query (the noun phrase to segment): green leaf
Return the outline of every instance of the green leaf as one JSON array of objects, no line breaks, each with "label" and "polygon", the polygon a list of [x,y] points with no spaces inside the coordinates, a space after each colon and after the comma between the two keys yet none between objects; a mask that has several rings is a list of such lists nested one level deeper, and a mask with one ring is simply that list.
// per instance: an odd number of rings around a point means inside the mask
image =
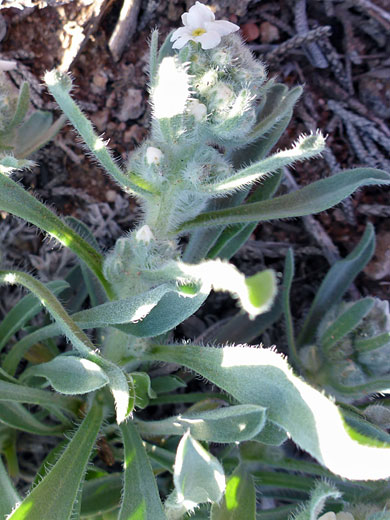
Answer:
[{"label": "green leaf", "polygon": [[286,327],[286,334],[289,352],[289,359],[292,365],[298,369],[300,368],[302,364],[299,357],[296,349],[294,329],[290,305],[290,295],[291,287],[294,275],[294,258],[292,249],[289,249],[286,256],[285,260],[283,284],[283,295],[282,297],[283,309]]},{"label": "green leaf", "polygon": [[149,404],[150,399],[155,398],[156,394],[151,385],[151,381],[149,375],[144,372],[132,372],[130,375],[133,380],[135,395],[135,407],[142,409],[146,408]]},{"label": "green leaf", "polygon": [[59,407],[70,412],[75,413],[77,412],[79,405],[78,400],[63,396],[50,392],[18,384],[8,383],[10,382],[0,381],[0,401],[7,401],[34,404],[44,407]]},{"label": "green leaf", "polygon": [[20,379],[23,381],[38,378],[46,379],[55,390],[61,394],[72,395],[83,394],[92,392],[106,385],[109,380],[103,369],[95,363],[87,359],[69,355],[62,355],[55,358],[51,361],[27,368]]},{"label": "green leaf", "polygon": [[155,394],[164,394],[172,392],[180,388],[186,388],[187,384],[179,377],[175,375],[169,375],[165,376],[160,376],[156,377],[151,380],[152,389],[154,390]]},{"label": "green leaf", "polygon": [[372,225],[368,224],[361,241],[347,257],[335,263],[328,272],[316,294],[297,340],[298,347],[312,343],[315,339],[315,335],[320,322],[330,307],[338,303],[358,273],[360,273],[371,258],[375,249],[375,240],[374,229]]},{"label": "green leaf", "polygon": [[256,222],[284,218],[289,218],[319,213],[337,204],[350,195],[357,189],[363,186],[374,185],[390,185],[390,175],[383,171],[371,168],[359,168],[352,170],[346,170],[328,178],[317,181],[291,193],[278,197],[269,200],[242,205],[232,208],[199,214],[196,218],[183,223],[173,234],[201,227],[217,226],[247,222]]},{"label": "green leaf", "polygon": [[118,508],[120,504],[122,488],[122,475],[118,473],[114,473],[97,478],[84,482],[81,499],[81,518],[90,517],[108,512]]},{"label": "green leaf", "polygon": [[283,167],[290,165],[297,161],[307,159],[319,155],[324,148],[325,144],[325,140],[319,132],[308,136],[301,136],[291,149],[280,151],[245,168],[225,179],[209,184],[200,186],[202,191],[215,195],[221,195],[248,185],[261,179]]},{"label": "green leaf", "polygon": [[217,260],[206,260],[199,264],[192,265],[177,261],[171,261],[166,263],[163,268],[152,272],[157,279],[176,280],[178,284],[186,286],[190,284],[200,285],[204,292],[208,293],[212,288],[216,291],[226,291],[238,298],[243,309],[252,317],[268,310],[272,305],[276,292],[276,278],[274,270],[265,270],[247,278],[241,273],[231,264]]},{"label": "green leaf", "polygon": [[178,446],[176,455],[173,479],[175,486],[177,505],[181,506],[190,511],[195,505],[208,502],[219,502],[223,495],[226,483],[223,467],[219,461],[207,451],[203,447],[199,442],[191,437],[189,430],[182,438]]},{"label": "green leaf", "polygon": [[197,372],[232,395],[239,403],[263,405],[267,410],[267,417],[278,426],[288,432],[296,443],[333,472],[346,478],[358,480],[375,480],[390,477],[390,446],[375,447],[362,444],[362,439],[354,440],[351,435],[351,429],[347,429],[343,418],[335,404],[324,395],[293,374],[285,359],[274,351],[260,348],[238,347],[211,348],[191,345],[156,345],[150,347],[150,351],[145,355],[151,360],[179,363]]},{"label": "green leaf", "polygon": [[0,487],[1,491],[0,496],[0,518],[2,519],[7,517],[11,512],[14,508],[17,503],[21,501],[11,481],[3,464],[0,455]]},{"label": "green leaf", "polygon": [[326,499],[331,498],[336,499],[341,497],[341,493],[332,485],[328,483],[324,482],[317,482],[315,489],[311,493],[310,499],[303,509],[301,507],[297,512],[297,514],[293,516],[294,520],[317,520],[319,515],[322,511],[325,505]]},{"label": "green leaf", "polygon": [[[32,293],[22,298],[7,314],[0,324],[0,351],[2,350],[10,338],[19,330],[42,309],[42,304]],[[47,288],[53,292],[56,296],[66,289],[69,285],[67,282],[60,280],[45,284]]]},{"label": "green leaf", "polygon": [[350,332],[357,327],[361,321],[369,312],[372,308],[375,302],[374,298],[364,298],[350,305],[347,310],[340,315],[326,330],[319,339],[321,346],[324,351],[328,351]]},{"label": "green leaf", "polygon": [[50,515],[59,520],[69,520],[77,497],[80,485],[85,473],[88,461],[102,422],[102,407],[95,402],[64,452],[57,462],[42,481],[37,485],[10,516],[8,520],[42,520]]},{"label": "green leaf", "polygon": [[25,190],[18,184],[5,175],[0,174],[0,209],[21,218],[45,231],[51,236],[55,238],[62,244],[70,248],[78,257],[84,261],[101,282],[108,294],[111,294],[111,289],[103,275],[102,270],[102,256],[96,251],[72,229],[43,204]]},{"label": "green leaf", "polygon": [[239,405],[237,406],[224,407],[213,410],[196,413],[184,413],[180,415],[157,421],[136,421],[137,427],[141,434],[148,437],[171,435],[182,435],[189,431],[192,437],[198,440],[222,443],[240,442],[251,439],[261,431],[265,424],[266,417],[265,408],[251,405]]},{"label": "green leaf", "polygon": [[252,478],[245,468],[244,464],[240,464],[227,481],[224,495],[220,504],[212,504],[210,520],[256,520],[256,493],[254,483]]},{"label": "green leaf", "polygon": [[23,82],[20,88],[16,108],[13,117],[6,129],[6,132],[8,132],[22,123],[28,111],[30,102],[30,95],[29,86],[27,82]]},{"label": "green leaf", "polygon": [[132,422],[129,420],[120,425],[124,446],[124,487],[122,503],[119,515],[117,520],[166,520],[159,495],[155,478],[154,477],[151,466],[141,440]]},{"label": "green leaf", "polygon": [[16,402],[11,403],[7,402],[0,402],[0,424],[2,423],[16,429],[38,435],[61,435],[68,426],[58,425],[60,426],[50,426],[43,423],[27,410],[20,404]]},{"label": "green leaf", "polygon": [[54,123],[52,123],[53,119],[52,114],[49,112],[37,110],[24,123],[16,132],[15,141],[15,155],[19,158],[26,158],[52,140],[65,124],[66,120],[64,116],[59,117]]}]

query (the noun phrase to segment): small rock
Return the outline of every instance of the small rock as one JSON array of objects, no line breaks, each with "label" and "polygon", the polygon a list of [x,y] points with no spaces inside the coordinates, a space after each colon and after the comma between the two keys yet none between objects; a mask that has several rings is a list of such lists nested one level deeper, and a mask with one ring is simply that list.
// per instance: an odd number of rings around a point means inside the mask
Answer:
[{"label": "small rock", "polygon": [[106,129],[107,123],[109,116],[109,108],[105,108],[91,115],[90,118],[100,133]]},{"label": "small rock", "polygon": [[140,117],[143,113],[145,109],[143,102],[142,90],[138,89],[132,89],[128,89],[123,99],[121,108],[117,114],[118,119],[123,122],[125,122],[131,119],[136,119]]},{"label": "small rock", "polygon": [[107,76],[103,71],[99,70],[93,75],[93,84],[100,89],[104,89],[106,86],[108,80]]},{"label": "small rock", "polygon": [[278,28],[274,25],[270,23],[267,21],[261,23],[260,28],[261,39],[262,43],[271,43],[275,41],[278,41],[280,37]]},{"label": "small rock", "polygon": [[137,144],[141,143],[143,140],[147,132],[146,129],[136,124],[134,124],[129,127],[129,129],[125,131],[124,136],[124,142],[126,143],[130,143],[133,141]]},{"label": "small rock", "polygon": [[259,37],[260,33],[260,29],[259,28],[256,24],[252,22],[248,22],[241,26],[241,33],[243,37],[247,42],[251,42],[255,40]]},{"label": "small rock", "polygon": [[117,193],[115,190],[107,190],[106,195],[106,199],[107,201],[112,203],[115,202],[116,197]]},{"label": "small rock", "polygon": [[376,241],[376,248],[374,257],[369,264],[365,267],[364,271],[366,275],[370,278],[374,280],[379,280],[390,275],[390,232],[386,231],[381,231],[377,234]]}]

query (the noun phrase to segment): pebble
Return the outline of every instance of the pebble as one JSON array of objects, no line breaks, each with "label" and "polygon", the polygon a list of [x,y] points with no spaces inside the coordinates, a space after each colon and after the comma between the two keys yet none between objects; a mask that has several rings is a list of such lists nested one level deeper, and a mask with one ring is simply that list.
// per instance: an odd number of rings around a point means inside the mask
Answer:
[{"label": "pebble", "polygon": [[267,43],[271,43],[275,41],[278,41],[280,37],[278,28],[274,25],[267,21],[263,22],[262,22],[260,26],[261,42],[266,44]]},{"label": "pebble", "polygon": [[145,107],[143,101],[142,91],[139,89],[129,88],[124,96],[121,107],[117,114],[118,119],[123,122],[133,119],[137,119],[144,113]]},{"label": "pebble", "polygon": [[258,26],[253,22],[249,22],[244,24],[241,26],[241,33],[243,37],[247,42],[251,42],[257,39],[260,35],[260,30]]}]

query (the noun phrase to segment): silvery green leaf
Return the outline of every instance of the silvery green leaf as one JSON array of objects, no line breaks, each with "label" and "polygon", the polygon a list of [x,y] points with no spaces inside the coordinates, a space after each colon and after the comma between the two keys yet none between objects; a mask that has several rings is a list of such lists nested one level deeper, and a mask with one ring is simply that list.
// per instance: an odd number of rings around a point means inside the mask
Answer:
[{"label": "silvery green leaf", "polygon": [[156,270],[153,274],[158,277],[165,276],[167,280],[175,278],[182,287],[188,284],[199,284],[207,289],[206,291],[213,289],[216,291],[227,291],[239,299],[241,306],[252,318],[268,310],[271,306],[276,295],[276,278],[275,273],[272,269],[265,270],[247,278],[241,273],[231,264],[218,260],[207,260],[197,264],[188,264],[177,261],[172,261],[168,263],[160,270]]},{"label": "silvery green leaf", "polygon": [[189,430],[182,438],[178,446],[176,455],[174,471],[174,480],[177,502],[187,510],[191,510],[198,504],[209,502],[219,502],[223,495],[226,483],[223,467],[217,459],[207,451],[203,447],[199,442],[191,437]]},{"label": "silvery green leaf", "polygon": [[9,477],[0,457],[0,487],[1,491],[0,496],[0,518],[4,518],[11,513],[15,506],[20,500],[19,496],[14,487],[10,477]]},{"label": "silvery green leaf", "polygon": [[219,504],[215,503],[212,506],[210,520],[256,520],[256,492],[254,482],[251,476],[246,469],[244,464],[240,464],[235,470],[227,479],[225,492],[221,502]]},{"label": "silvery green leaf", "polygon": [[261,179],[283,167],[290,165],[297,161],[307,159],[315,156],[319,154],[323,151],[325,144],[325,138],[319,133],[306,136],[301,136],[291,149],[280,151],[241,170],[227,178],[211,184],[204,185],[200,188],[206,192],[214,195],[228,193],[233,190],[239,189]]},{"label": "silvery green leaf", "polygon": [[31,378],[45,378],[55,390],[61,394],[74,395],[92,392],[106,385],[109,380],[103,369],[95,363],[87,359],[74,356],[63,355],[55,358],[47,363],[44,363],[30,367],[23,373],[22,381],[28,380]]},{"label": "silvery green leaf", "polygon": [[133,518],[139,520],[166,520],[159,495],[155,478],[147,455],[141,439],[131,420],[128,420],[120,425],[124,446],[124,485],[121,508],[118,516],[118,520],[128,520]]},{"label": "silvery green leaf", "polygon": [[358,168],[353,170],[345,170],[331,177],[314,182],[289,194],[264,201],[241,205],[232,208],[202,213],[193,219],[185,222],[176,229],[177,233],[201,227],[207,227],[249,222],[269,221],[274,219],[289,218],[319,213],[339,203],[360,187],[371,185],[390,185],[390,175],[383,171],[371,168]]},{"label": "silvery green leaf", "polygon": [[78,491],[86,469],[88,461],[102,422],[102,409],[100,405],[93,404],[87,415],[57,462],[49,472],[22,502],[18,506],[10,516],[8,520],[40,520],[51,517],[57,520],[69,520],[76,500],[78,496]]},{"label": "silvery green leaf", "polygon": [[180,415],[157,421],[137,421],[137,429],[146,436],[182,435],[188,431],[194,439],[213,442],[224,443],[239,442],[251,439],[257,435],[262,429],[266,419],[265,408],[252,405],[238,405],[236,406],[224,407],[213,410],[196,413],[184,413]]},{"label": "silvery green leaf", "polygon": [[390,446],[366,438],[347,426],[337,406],[323,394],[311,387],[292,372],[285,359],[274,351],[261,348],[236,347],[211,348],[192,345],[153,345],[147,355],[148,359],[179,363],[197,372],[233,396],[241,404],[257,404],[267,409],[267,417],[278,426],[288,432],[296,443],[334,473],[353,480],[376,480],[390,477]]}]

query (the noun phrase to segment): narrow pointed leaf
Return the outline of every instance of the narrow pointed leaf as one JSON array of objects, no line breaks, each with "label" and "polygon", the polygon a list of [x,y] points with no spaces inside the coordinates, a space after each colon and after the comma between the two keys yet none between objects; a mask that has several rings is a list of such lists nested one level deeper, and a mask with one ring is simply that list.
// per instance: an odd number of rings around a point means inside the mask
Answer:
[{"label": "narrow pointed leaf", "polygon": [[100,405],[94,404],[83,421],[62,455],[43,480],[39,483],[10,516],[8,520],[39,520],[52,517],[58,520],[69,520],[77,497],[80,485],[85,473],[88,461],[102,422],[102,409]]},{"label": "narrow pointed leaf", "polygon": [[323,317],[330,307],[339,302],[358,273],[362,271],[373,255],[375,247],[375,238],[373,226],[368,224],[361,241],[347,257],[335,263],[328,272],[316,294],[297,340],[298,347],[308,344],[314,340],[316,331],[319,324]]},{"label": "narrow pointed leaf", "polygon": [[324,332],[320,338],[321,347],[325,350],[329,350],[351,331],[356,328],[363,318],[367,315],[374,305],[375,300],[372,298],[365,298],[354,303],[334,321],[330,327]]},{"label": "narrow pointed leaf", "polygon": [[67,428],[61,425],[57,426],[47,425],[43,423],[39,420],[19,403],[15,402],[11,403],[3,401],[0,404],[0,422],[18,430],[28,432],[37,435],[60,435]]},{"label": "narrow pointed leaf", "polygon": [[254,482],[251,476],[246,470],[244,465],[239,465],[227,481],[225,492],[220,504],[212,504],[210,520],[256,520],[256,492]]},{"label": "narrow pointed leaf", "polygon": [[17,503],[20,502],[20,498],[14,487],[10,478],[8,475],[0,456],[0,490],[1,488],[0,497],[0,518],[2,519],[7,517],[11,512],[14,508]]},{"label": "narrow pointed leaf", "polygon": [[117,520],[166,520],[159,495],[155,478],[151,466],[139,435],[132,422],[129,420],[120,425],[124,446],[124,487],[122,503],[119,515]]},{"label": "narrow pointed leaf", "polygon": [[[10,338],[19,330],[42,309],[42,304],[32,293],[22,298],[8,313],[0,324],[0,351],[2,350]],[[46,286],[56,295],[59,295],[63,290],[70,286],[67,282],[60,280],[56,281],[50,282]]]},{"label": "narrow pointed leaf", "polygon": [[203,185],[201,189],[206,192],[214,194],[221,194],[230,192],[232,190],[239,189],[256,181],[276,171],[281,168],[292,164],[297,161],[307,159],[315,156],[321,153],[325,145],[325,141],[323,137],[319,132],[308,136],[301,136],[300,138],[291,149],[278,152],[247,167],[226,179],[207,185]]},{"label": "narrow pointed leaf", "polygon": [[66,121],[66,117],[60,116],[53,124],[53,117],[51,113],[45,111],[37,110],[29,117],[17,131],[15,139],[15,150],[17,158],[26,158],[41,148],[54,138],[64,125]]},{"label": "narrow pointed leaf", "polygon": [[20,88],[15,112],[11,121],[7,127],[5,132],[8,132],[22,123],[28,111],[30,102],[30,95],[29,86],[27,82],[23,82],[22,86]]},{"label": "narrow pointed leaf", "polygon": [[78,407],[78,401],[73,399],[50,392],[18,384],[8,383],[10,382],[0,381],[0,401],[9,401],[33,404],[41,406],[56,406],[75,413]]},{"label": "narrow pointed leaf", "polygon": [[256,222],[284,218],[290,218],[318,213],[338,204],[360,187],[371,185],[390,185],[390,174],[383,171],[371,168],[358,168],[353,170],[346,170],[328,178],[317,181],[291,193],[265,201],[242,205],[232,208],[204,213],[193,219],[182,224],[175,232],[180,232],[201,227],[217,226],[247,222]]},{"label": "narrow pointed leaf", "polygon": [[223,443],[239,442],[250,439],[257,435],[262,429],[265,423],[266,417],[265,408],[251,405],[239,405],[237,406],[225,407],[214,410],[197,413],[186,413],[170,418],[157,421],[137,421],[137,429],[146,436],[183,435],[189,430],[192,437],[198,440]]},{"label": "narrow pointed leaf", "polygon": [[375,480],[390,477],[390,447],[373,440],[366,440],[362,435],[355,441],[353,430],[345,425],[345,421],[335,404],[324,395],[293,374],[285,359],[274,351],[259,348],[237,347],[211,348],[187,345],[155,345],[148,354],[148,359],[179,363],[199,373],[232,395],[240,403],[257,404],[266,408],[269,419],[289,433],[295,442],[333,472],[346,478],[358,480]]}]

